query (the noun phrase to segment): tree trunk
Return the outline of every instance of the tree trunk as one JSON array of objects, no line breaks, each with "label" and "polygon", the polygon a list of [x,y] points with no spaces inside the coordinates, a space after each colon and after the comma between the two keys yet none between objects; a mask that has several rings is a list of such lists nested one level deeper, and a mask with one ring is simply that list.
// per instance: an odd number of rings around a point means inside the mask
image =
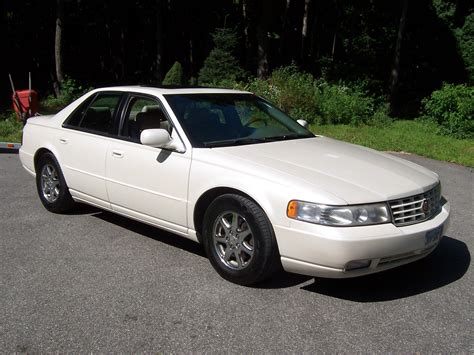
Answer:
[{"label": "tree trunk", "polygon": [[302,26],[301,37],[301,49],[300,56],[303,63],[304,59],[306,54],[306,47],[308,28],[308,17],[310,1],[312,0],[305,0]]},{"label": "tree trunk", "polygon": [[258,22],[257,33],[257,76],[260,78],[264,78],[268,77],[269,73],[269,62],[268,58],[270,42],[269,44],[269,33],[272,13],[271,10],[273,5],[271,0],[262,0],[259,11],[260,19]]},{"label": "tree trunk", "polygon": [[160,84],[164,77],[163,58],[163,48],[164,40],[163,42],[164,30],[163,32],[164,24],[164,17],[165,19],[164,13],[165,9],[163,5],[163,0],[156,0],[156,61],[155,65],[156,65],[155,75],[156,79]]},{"label": "tree trunk", "polygon": [[319,43],[318,28],[319,16],[320,12],[316,5],[319,3],[315,2],[317,3],[313,6],[313,18],[311,26],[310,42],[309,55],[310,56],[313,63],[317,63],[319,59]]},{"label": "tree trunk", "polygon": [[335,50],[336,46],[337,32],[337,27],[334,32],[332,45],[331,56],[331,61],[334,62]]},{"label": "tree trunk", "polygon": [[245,48],[246,54],[245,52],[246,67],[252,69],[252,72],[255,68],[255,53],[256,49],[255,36],[255,0],[242,0],[242,14],[244,26]]},{"label": "tree trunk", "polygon": [[61,85],[64,79],[63,66],[63,61],[62,38],[62,33],[64,13],[63,8],[63,0],[57,0],[56,18],[55,41],[55,58],[56,80],[54,86],[55,95],[58,96],[61,94],[60,89],[61,89]]},{"label": "tree trunk", "polygon": [[119,63],[121,78],[122,82],[126,77],[126,63],[125,65],[126,59],[126,55],[125,48],[126,40],[125,35],[124,28],[121,28],[120,33],[120,54]]},{"label": "tree trunk", "polygon": [[291,0],[286,0],[285,3],[285,7],[282,18],[282,29],[280,37],[279,51],[280,59],[285,53],[285,44],[287,43],[288,37],[288,30],[289,22],[288,20],[289,12],[291,4]]},{"label": "tree trunk", "polygon": [[390,107],[391,115],[394,117],[398,116],[399,112],[399,96],[398,98],[399,90],[400,67],[401,51],[401,47],[406,21],[408,4],[408,0],[403,0],[403,4],[402,13],[400,19],[395,49],[393,65],[391,73],[390,92]]}]

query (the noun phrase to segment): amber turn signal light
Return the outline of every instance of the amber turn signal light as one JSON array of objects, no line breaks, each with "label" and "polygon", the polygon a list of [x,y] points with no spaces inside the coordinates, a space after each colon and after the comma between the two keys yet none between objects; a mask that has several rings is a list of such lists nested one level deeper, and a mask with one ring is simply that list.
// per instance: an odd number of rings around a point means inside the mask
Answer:
[{"label": "amber turn signal light", "polygon": [[293,200],[289,202],[287,208],[287,216],[290,218],[296,219],[297,215],[298,202]]}]

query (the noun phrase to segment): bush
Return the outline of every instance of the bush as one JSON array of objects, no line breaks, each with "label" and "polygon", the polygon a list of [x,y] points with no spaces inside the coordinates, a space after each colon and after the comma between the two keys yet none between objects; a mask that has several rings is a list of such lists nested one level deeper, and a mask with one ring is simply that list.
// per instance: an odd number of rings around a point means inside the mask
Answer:
[{"label": "bush", "polygon": [[436,122],[440,127],[440,133],[457,138],[474,138],[474,87],[470,86],[462,85],[444,84],[440,90],[435,91],[428,97],[423,100],[422,103],[424,118]]},{"label": "bush", "polygon": [[322,82],[320,85],[320,92],[318,97],[320,106],[322,123],[347,124],[360,125],[358,124],[368,123],[374,112],[373,107],[373,100],[369,97],[364,96],[361,92],[352,89],[344,85],[331,85],[326,82]]},{"label": "bush", "polygon": [[184,77],[182,65],[178,62],[176,61],[170,69],[166,74],[164,79],[162,83],[164,85],[183,85],[184,83]]},{"label": "bush", "polygon": [[366,124],[373,124],[382,125],[391,123],[385,107],[377,107],[375,99],[368,95],[360,84],[352,87],[342,83],[336,84],[331,84],[322,79],[317,80],[310,74],[300,72],[295,65],[274,70],[270,78],[266,80],[255,79],[247,85],[246,89],[268,99],[293,117],[305,119],[310,123],[327,124],[351,124],[355,125]]},{"label": "bush", "polygon": [[89,87],[85,87],[80,84],[75,80],[67,76],[61,85],[61,92],[60,96],[56,97],[54,95],[50,95],[44,100],[41,103],[42,108],[52,112],[56,112],[63,108],[93,88]]},{"label": "bush", "polygon": [[307,120],[309,122],[314,122],[315,118],[318,114],[318,106],[315,100],[315,94],[317,89],[315,80],[311,74],[301,73],[295,65],[289,65],[291,66],[275,69],[268,80],[264,80],[256,78],[247,85],[246,89],[269,100],[291,116],[295,118]]},{"label": "bush", "polygon": [[8,113],[0,115],[0,141],[13,142],[21,142],[21,134],[23,126],[21,122],[17,120],[16,114],[12,112],[8,112]]},{"label": "bush", "polygon": [[213,36],[212,34],[215,47],[210,53],[208,57],[205,59],[204,64],[199,73],[199,84],[204,85],[227,87],[232,83],[245,78],[246,74],[244,70],[239,65],[238,61],[232,54],[237,43],[237,36],[234,30],[228,29],[217,29]]}]

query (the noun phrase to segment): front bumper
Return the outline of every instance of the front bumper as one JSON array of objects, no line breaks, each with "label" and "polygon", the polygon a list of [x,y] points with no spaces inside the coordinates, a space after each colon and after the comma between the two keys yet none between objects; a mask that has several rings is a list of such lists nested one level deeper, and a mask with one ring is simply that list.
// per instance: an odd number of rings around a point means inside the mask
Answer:
[{"label": "front bumper", "polygon": [[[435,249],[448,227],[450,208],[449,202],[445,202],[440,212],[430,220],[408,226],[398,227],[390,223],[363,227],[330,227],[298,221],[291,221],[290,227],[274,226],[275,233],[283,267],[287,271],[312,276],[334,278],[343,278],[360,276],[382,271],[418,260],[426,256]],[[368,265],[362,268],[347,270],[348,263],[354,261],[367,261]]]}]

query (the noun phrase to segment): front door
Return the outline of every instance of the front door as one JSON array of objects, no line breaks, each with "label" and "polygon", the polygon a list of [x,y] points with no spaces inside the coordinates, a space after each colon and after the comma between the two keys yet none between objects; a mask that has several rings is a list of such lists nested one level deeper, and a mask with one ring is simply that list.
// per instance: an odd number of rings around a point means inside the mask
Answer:
[{"label": "front door", "polygon": [[124,121],[120,139],[114,139],[109,146],[106,161],[107,190],[112,208],[116,212],[140,219],[167,229],[187,234],[187,197],[188,179],[191,162],[191,152],[180,153],[142,145],[139,140],[141,130],[153,128],[163,128],[174,134],[172,125],[165,115],[159,102],[155,99],[138,95],[130,97],[123,119]]}]

